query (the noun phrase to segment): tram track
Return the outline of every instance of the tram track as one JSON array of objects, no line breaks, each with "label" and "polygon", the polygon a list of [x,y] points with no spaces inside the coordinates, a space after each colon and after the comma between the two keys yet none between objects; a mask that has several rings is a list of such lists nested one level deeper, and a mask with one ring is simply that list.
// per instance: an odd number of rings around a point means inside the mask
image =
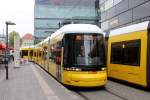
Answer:
[{"label": "tram track", "polygon": [[120,98],[124,100],[126,100],[128,99],[115,93],[105,88],[106,91],[111,94]]},{"label": "tram track", "polygon": [[[114,93],[115,92],[108,90],[110,89],[105,88],[103,89],[96,90],[94,91],[93,89],[91,93],[91,90],[87,91],[89,90],[84,91],[80,90],[82,91],[75,91],[76,93],[86,100],[94,100],[92,99],[96,100],[100,100],[100,98],[103,100],[128,100],[128,99],[124,97],[119,95],[120,94]],[[102,96],[104,95],[108,95],[108,98],[107,98],[104,96]],[[101,96],[96,94],[104,94],[102,95]],[[97,98],[94,97],[98,96],[97,97]]]},{"label": "tram track", "polygon": [[77,93],[77,94],[84,98],[86,100],[91,100],[88,98],[80,92]]}]

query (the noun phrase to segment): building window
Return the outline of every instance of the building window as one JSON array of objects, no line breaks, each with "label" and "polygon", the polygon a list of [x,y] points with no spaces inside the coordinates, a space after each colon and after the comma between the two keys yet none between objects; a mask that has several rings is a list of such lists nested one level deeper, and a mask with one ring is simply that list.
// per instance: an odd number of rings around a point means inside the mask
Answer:
[{"label": "building window", "polygon": [[105,5],[104,4],[100,6],[101,13],[102,12],[106,11],[105,10]]},{"label": "building window", "polygon": [[119,21],[118,16],[113,18],[109,21],[109,27],[112,28],[117,27],[119,25]]},{"label": "building window", "polygon": [[130,65],[135,66],[140,66],[140,58],[141,44],[141,40],[139,39],[137,40],[125,41],[113,43],[111,45],[111,63],[114,64]]},{"label": "building window", "polygon": [[108,28],[108,21],[106,21],[101,24],[101,28],[104,30],[108,30],[109,26]]},{"label": "building window", "polygon": [[105,3],[105,10],[108,10],[109,8],[113,7],[113,0],[107,0]]},{"label": "building window", "polygon": [[107,10],[116,5],[122,1],[124,0],[107,0],[103,3],[100,3],[100,8],[102,13],[103,12]]},{"label": "building window", "polygon": [[114,0],[114,5],[116,5],[122,1],[123,0]]}]

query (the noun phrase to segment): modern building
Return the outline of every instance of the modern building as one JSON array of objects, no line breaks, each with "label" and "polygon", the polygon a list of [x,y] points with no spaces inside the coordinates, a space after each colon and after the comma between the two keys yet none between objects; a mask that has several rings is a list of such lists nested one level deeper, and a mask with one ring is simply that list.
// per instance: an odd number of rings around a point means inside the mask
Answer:
[{"label": "modern building", "polygon": [[95,0],[35,0],[34,13],[34,28],[35,44],[44,39],[48,36],[52,34],[52,33],[63,25],[69,22],[70,23],[90,23],[97,24],[98,21],[96,17],[97,15],[95,8]]},{"label": "modern building", "polygon": [[119,28],[117,27],[122,27],[128,25],[141,22],[148,20],[150,20],[150,0],[100,0],[99,2],[101,18],[101,25],[102,29],[103,29],[107,32],[112,29]]},{"label": "modern building", "polygon": [[[150,0],[35,0],[34,19],[34,29],[35,43],[36,43],[44,39],[51,34],[56,30],[63,25],[71,22],[74,23],[90,23],[99,25],[102,29],[108,33],[109,33],[110,30],[121,27],[141,22],[148,20],[150,20]],[[98,10],[94,9],[97,7]]]},{"label": "modern building", "polygon": [[32,34],[29,33],[25,34],[22,38],[22,45],[20,46],[30,46],[34,45],[34,38]]}]

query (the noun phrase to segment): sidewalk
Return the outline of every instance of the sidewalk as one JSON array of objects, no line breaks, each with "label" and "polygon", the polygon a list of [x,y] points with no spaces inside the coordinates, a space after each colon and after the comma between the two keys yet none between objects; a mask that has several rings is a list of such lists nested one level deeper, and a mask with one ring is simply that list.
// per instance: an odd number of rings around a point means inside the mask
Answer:
[{"label": "sidewalk", "polygon": [[4,81],[4,78],[7,78],[5,77],[6,73],[5,65],[4,64],[0,64],[0,83],[3,79]]},{"label": "sidewalk", "polygon": [[6,81],[4,71],[1,77],[0,75],[0,83],[0,100],[83,100],[83,98],[67,89],[59,83],[44,71],[35,64],[30,63],[26,65],[24,65],[19,68],[15,68],[14,69],[13,64],[12,62],[9,66],[9,79],[7,80]]}]

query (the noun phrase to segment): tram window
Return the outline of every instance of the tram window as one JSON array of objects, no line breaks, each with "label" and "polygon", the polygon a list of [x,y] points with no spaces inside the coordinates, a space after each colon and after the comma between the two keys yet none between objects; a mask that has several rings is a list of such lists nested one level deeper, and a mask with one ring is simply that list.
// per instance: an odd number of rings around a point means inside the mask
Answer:
[{"label": "tram window", "polygon": [[42,51],[41,55],[42,53],[42,59],[44,59],[44,51]]},{"label": "tram window", "polygon": [[54,46],[52,44],[50,47],[50,55],[49,59],[53,60],[54,54]]},{"label": "tram window", "polygon": [[121,43],[115,43],[111,45],[111,63],[113,63],[117,64],[118,62],[118,64],[122,63],[121,56],[122,56],[122,52]]},{"label": "tram window", "polygon": [[54,59],[55,63],[60,64],[61,64],[61,42],[58,42],[54,47],[54,53],[55,51],[54,55],[55,55]]},{"label": "tram window", "polygon": [[41,57],[41,50],[39,53],[39,57]]},{"label": "tram window", "polygon": [[52,59],[52,61],[53,61],[57,64],[61,64],[61,42],[59,42],[51,46],[51,53],[48,55],[50,55],[50,59]]},{"label": "tram window", "polygon": [[55,45],[52,45],[51,48],[51,53],[50,58],[53,62],[55,59]]},{"label": "tram window", "polygon": [[131,41],[126,41],[114,43],[111,45],[111,63],[116,64],[131,65],[135,66],[139,66],[140,64],[140,58],[141,44],[141,40],[133,40]]},{"label": "tram window", "polygon": [[36,57],[36,52],[34,52],[34,56]]},{"label": "tram window", "polygon": [[30,56],[33,56],[33,50],[30,51]]},{"label": "tram window", "polygon": [[47,52],[45,50],[43,54],[43,59],[46,60],[47,60]]},{"label": "tram window", "polygon": [[105,55],[104,46],[103,35],[99,34],[95,34],[91,33],[87,34],[80,33],[78,34],[69,34],[65,35],[64,40],[65,45],[64,46],[64,66],[68,66],[66,67],[72,66],[77,66],[75,67],[83,66],[81,67],[85,66],[89,67],[94,66],[96,67],[100,65],[105,65]]},{"label": "tram window", "polygon": [[137,66],[141,65],[140,64],[140,57],[141,45],[141,41],[139,40],[135,40],[137,41],[130,42],[128,43],[124,52],[124,63],[128,65],[129,64]]},{"label": "tram window", "polygon": [[24,56],[28,56],[28,50],[22,50],[22,54],[21,52],[22,58]]}]

